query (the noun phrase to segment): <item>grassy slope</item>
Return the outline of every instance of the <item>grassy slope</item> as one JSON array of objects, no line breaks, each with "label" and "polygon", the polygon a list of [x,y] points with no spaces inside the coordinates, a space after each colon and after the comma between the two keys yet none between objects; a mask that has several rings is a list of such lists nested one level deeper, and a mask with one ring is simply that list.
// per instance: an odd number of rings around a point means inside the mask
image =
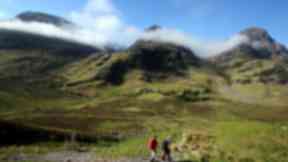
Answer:
[{"label": "grassy slope", "polygon": [[[180,143],[183,139],[182,135],[188,132],[193,135],[201,132],[217,140],[212,144],[217,148],[209,153],[214,160],[225,162],[231,161],[231,157],[238,160],[279,162],[287,159],[287,127],[286,88],[282,86],[271,85],[269,92],[266,86],[260,84],[254,85],[234,85],[232,92],[218,92],[217,88],[223,86],[225,82],[209,70],[203,69],[191,68],[187,76],[183,78],[175,77],[170,77],[164,80],[147,83],[141,79],[143,72],[138,69],[131,71],[124,77],[125,83],[119,86],[108,85],[104,86],[99,80],[95,79],[103,67],[109,68],[114,59],[123,59],[122,54],[113,58],[98,57],[94,56],[69,65],[62,69],[57,71],[68,85],[60,91],[42,86],[39,94],[39,87],[16,84],[20,87],[13,87],[5,79],[1,87],[0,113],[1,119],[5,119],[47,129],[56,129],[73,132],[80,132],[98,134],[119,134],[125,137],[129,137],[118,143],[101,142],[103,143],[93,144],[93,150],[100,156],[118,157],[127,156],[147,156],[145,146],[147,138],[152,134],[156,134],[162,139],[171,134],[175,143]],[[188,149],[184,149],[176,155],[183,158],[197,158],[194,152]],[[195,91],[201,95],[196,97],[196,101],[187,99],[182,94],[186,91]],[[46,145],[34,144],[23,148],[28,152],[34,148],[47,151]],[[12,146],[0,149],[3,156],[10,154],[18,149]],[[242,96],[248,96],[252,94],[257,97],[251,102],[243,102]],[[201,101],[202,95],[208,96],[209,100]],[[53,145],[51,149],[58,148],[59,144]],[[10,55],[7,60],[14,58]],[[206,89],[212,91],[207,93]],[[188,142],[189,146],[194,145]]]},{"label": "grassy slope", "polygon": [[286,59],[274,58],[256,58],[245,53],[241,53],[241,51],[237,56],[237,51],[236,53],[233,57],[229,59],[224,62],[218,62],[218,64],[221,64],[227,73],[230,77],[231,81],[238,83],[250,84],[251,83],[260,83],[258,82],[265,83],[286,83],[287,77],[288,76],[287,61]]}]

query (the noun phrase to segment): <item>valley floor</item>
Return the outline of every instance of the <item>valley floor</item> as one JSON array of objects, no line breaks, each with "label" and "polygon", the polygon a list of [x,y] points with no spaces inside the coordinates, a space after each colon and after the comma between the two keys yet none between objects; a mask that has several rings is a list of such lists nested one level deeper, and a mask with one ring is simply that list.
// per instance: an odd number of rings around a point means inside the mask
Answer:
[{"label": "valley floor", "polygon": [[[246,93],[252,93],[248,87],[232,87],[233,90],[227,88],[224,93],[231,93],[237,90],[237,94],[227,96],[206,101],[198,102],[190,102],[172,98],[163,98],[154,93],[143,97],[125,96],[114,98],[109,97],[118,93],[118,88],[112,88],[106,91],[106,99],[102,101],[92,98],[79,97],[66,95],[54,97],[54,92],[44,91],[48,93],[32,97],[28,94],[24,95],[21,89],[14,90],[9,89],[1,92],[0,104],[10,109],[3,109],[0,113],[1,120],[18,124],[27,134],[20,132],[14,134],[13,138],[18,140],[27,136],[34,138],[29,132],[36,132],[40,134],[48,134],[48,138],[43,141],[20,143],[14,143],[0,147],[0,161],[23,162],[55,162],[72,159],[72,162],[90,162],[91,157],[93,161],[104,159],[125,159],[119,162],[142,162],[149,154],[146,148],[147,141],[150,136],[156,134],[161,141],[168,136],[173,136],[173,152],[179,161],[187,159],[197,162],[207,155],[212,162],[287,162],[288,156],[288,109],[285,105],[286,100],[284,95],[276,97],[282,92],[287,92],[285,88],[272,87],[269,97],[263,97],[266,92],[259,87],[254,92],[258,91],[264,103],[271,104],[260,104],[258,99],[254,102],[245,103],[242,98],[236,97]],[[1,129],[2,137],[5,130]],[[94,140],[90,137],[100,137]],[[18,104],[11,101],[16,99]],[[113,140],[110,136],[118,138]],[[77,136],[73,139],[74,132]],[[282,102],[273,103],[278,100]],[[2,138],[0,142],[6,140]]]}]

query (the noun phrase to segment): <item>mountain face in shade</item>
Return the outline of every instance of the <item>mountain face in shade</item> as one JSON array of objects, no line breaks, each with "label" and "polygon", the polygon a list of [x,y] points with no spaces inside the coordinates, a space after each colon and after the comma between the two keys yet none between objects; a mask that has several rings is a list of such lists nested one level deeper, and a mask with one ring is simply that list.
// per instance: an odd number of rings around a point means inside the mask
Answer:
[{"label": "mountain face in shade", "polygon": [[250,41],[254,41],[267,42],[272,43],[276,42],[274,40],[265,29],[254,27],[250,27],[252,28],[248,28],[240,32],[240,34],[247,35],[245,36],[249,37]]},{"label": "mountain face in shade", "polygon": [[166,43],[154,41],[142,40],[138,40],[129,50],[130,53],[134,63],[141,68],[150,71],[175,71],[182,70],[190,66],[198,66],[200,62],[200,59],[194,55],[194,53],[188,48],[170,43]]},{"label": "mountain face in shade", "polygon": [[211,59],[218,63],[224,62],[223,63],[227,62],[235,57],[248,57],[261,59],[284,58],[288,57],[288,51],[286,47],[272,38],[272,37],[265,29],[254,27],[243,30],[238,34],[243,35],[247,37],[247,42],[246,42],[231,50],[223,53]]},{"label": "mountain face in shade", "polygon": [[[129,48],[129,52],[134,63],[138,66],[146,70],[153,71],[175,71],[182,70],[190,66],[198,66],[201,60],[187,47],[170,43],[152,40],[145,40],[140,39],[133,45]],[[147,32],[154,32],[162,29],[157,25],[154,25],[144,30]]]},{"label": "mountain face in shade", "polygon": [[242,31],[240,34],[247,36],[249,40],[249,44],[255,49],[258,50],[262,50],[266,51],[266,52],[270,54],[270,56],[283,56],[288,55],[288,52],[285,46],[279,43],[271,37],[269,33],[265,30],[260,28],[253,27]]},{"label": "mountain face in shade", "polygon": [[[100,49],[93,46],[81,43],[75,41],[62,39],[60,38],[44,36],[39,34],[21,31],[5,29],[0,29],[0,50],[7,50],[5,49],[14,50],[44,50],[50,53],[56,54],[73,55],[77,56],[78,55],[85,55],[101,51]],[[34,22],[50,24],[60,28],[63,27],[75,27],[75,24],[64,19],[60,17],[48,14],[39,12],[32,12],[24,12],[16,16],[16,18],[24,22]]]},{"label": "mountain face in shade", "polygon": [[275,40],[266,30],[259,28],[252,27],[244,30],[239,33],[247,37],[247,42],[246,42],[231,50],[223,53],[211,59],[216,65],[223,68],[229,75],[232,82],[243,83],[247,84],[252,82],[273,83],[280,83],[284,84],[288,83],[288,51],[286,47]]},{"label": "mountain face in shade", "polygon": [[95,47],[72,41],[63,39],[44,36],[35,34],[18,31],[12,30],[0,29],[0,50],[5,50],[9,49],[16,50],[29,50],[33,49],[50,51],[50,52],[55,54],[74,55],[85,55],[101,51],[101,50]]},{"label": "mountain face in shade", "polygon": [[75,25],[71,22],[61,17],[48,14],[40,12],[35,12],[30,11],[26,12],[23,12],[16,16],[16,18],[21,20],[25,22],[35,22],[51,24],[57,26],[73,26]]}]

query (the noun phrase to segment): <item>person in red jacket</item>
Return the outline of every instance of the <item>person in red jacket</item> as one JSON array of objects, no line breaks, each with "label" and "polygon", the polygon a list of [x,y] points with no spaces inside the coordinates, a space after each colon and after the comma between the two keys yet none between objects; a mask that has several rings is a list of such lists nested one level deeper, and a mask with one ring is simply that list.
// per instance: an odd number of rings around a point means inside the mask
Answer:
[{"label": "person in red jacket", "polygon": [[156,158],[158,143],[157,138],[158,137],[154,136],[153,137],[149,139],[148,144],[148,148],[151,154],[150,161],[151,162],[156,162],[157,160],[157,156]]}]

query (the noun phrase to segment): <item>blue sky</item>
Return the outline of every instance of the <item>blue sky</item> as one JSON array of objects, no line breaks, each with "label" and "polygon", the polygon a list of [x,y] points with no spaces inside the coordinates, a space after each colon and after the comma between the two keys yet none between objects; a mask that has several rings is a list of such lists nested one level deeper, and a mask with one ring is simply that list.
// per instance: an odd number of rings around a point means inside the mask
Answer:
[{"label": "blue sky", "polygon": [[[252,26],[258,26],[267,29],[271,34],[275,38],[281,42],[288,44],[288,38],[287,34],[288,28],[288,11],[288,1],[284,0],[214,0],[110,0],[113,5],[119,12],[118,16],[127,24],[135,26],[141,29],[153,24],[159,24],[159,25],[180,30],[195,36],[206,39],[224,39],[236,33],[245,28]],[[81,10],[87,4],[87,0],[0,0],[0,16],[3,18],[8,18],[22,11],[29,10],[43,11],[63,16],[68,17],[71,12]]]}]

